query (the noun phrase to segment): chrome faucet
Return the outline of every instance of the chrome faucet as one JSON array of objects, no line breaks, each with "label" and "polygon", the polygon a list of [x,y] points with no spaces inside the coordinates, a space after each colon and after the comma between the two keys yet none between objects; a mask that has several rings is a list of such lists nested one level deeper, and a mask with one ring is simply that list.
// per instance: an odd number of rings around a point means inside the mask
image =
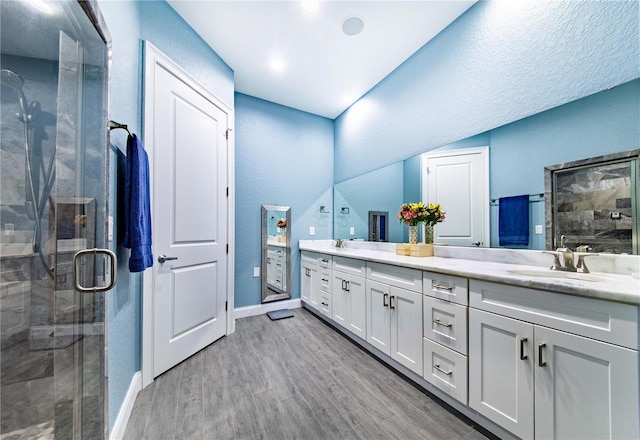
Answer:
[{"label": "chrome faucet", "polygon": [[[554,255],[554,260],[550,269],[552,270],[572,272],[577,272],[577,269],[574,264],[574,255],[573,251],[569,248],[565,246],[565,235],[561,235],[560,246],[556,251],[543,251],[544,253],[548,253]],[[560,261],[558,256],[562,255],[562,264]]]},{"label": "chrome faucet", "polygon": [[338,239],[340,238],[336,239],[336,244],[335,246],[340,249],[344,249],[345,248],[345,244],[343,239]]}]

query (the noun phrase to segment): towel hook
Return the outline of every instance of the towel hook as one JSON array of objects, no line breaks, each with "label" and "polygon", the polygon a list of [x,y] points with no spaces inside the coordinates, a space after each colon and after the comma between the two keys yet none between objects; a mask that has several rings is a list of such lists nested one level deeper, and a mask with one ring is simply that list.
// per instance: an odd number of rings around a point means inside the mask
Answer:
[{"label": "towel hook", "polygon": [[131,135],[131,133],[128,129],[128,128],[127,124],[118,123],[118,122],[112,120],[108,120],[108,124],[109,130],[119,129],[123,129],[126,130],[129,135]]}]

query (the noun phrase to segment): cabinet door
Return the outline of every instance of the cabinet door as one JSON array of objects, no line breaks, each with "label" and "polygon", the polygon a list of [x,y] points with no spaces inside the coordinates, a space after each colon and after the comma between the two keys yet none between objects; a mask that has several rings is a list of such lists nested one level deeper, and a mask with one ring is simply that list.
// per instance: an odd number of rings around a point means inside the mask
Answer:
[{"label": "cabinet door", "polygon": [[406,367],[422,376],[423,372],[423,346],[422,337],[423,333],[422,324],[422,294],[409,291],[395,287],[390,287],[391,330],[391,357]]},{"label": "cabinet door", "polygon": [[314,265],[306,263],[301,263],[301,300],[313,307],[317,309],[318,307],[319,273],[319,268]]},{"label": "cabinet door", "polygon": [[366,306],[367,312],[367,327],[366,338],[369,343],[377,349],[389,356],[391,355],[390,346],[390,311],[389,306],[390,286],[374,281],[366,280],[367,298],[367,302]]},{"label": "cabinet door", "polygon": [[553,439],[625,439],[640,438],[638,378],[638,353],[633,350],[551,329],[535,326],[535,428],[536,438]]},{"label": "cabinet door", "polygon": [[347,291],[348,313],[348,329],[361,338],[366,340],[366,299],[365,278],[354,276],[347,276]]},{"label": "cabinet door", "polygon": [[346,290],[346,279],[347,275],[340,272],[334,271],[332,278],[332,316],[334,321],[347,329],[349,320],[348,315],[348,299]]},{"label": "cabinet door", "polygon": [[519,437],[526,439],[533,438],[534,431],[533,368],[534,355],[533,350],[533,325],[520,321],[470,308],[469,313],[469,406]]}]

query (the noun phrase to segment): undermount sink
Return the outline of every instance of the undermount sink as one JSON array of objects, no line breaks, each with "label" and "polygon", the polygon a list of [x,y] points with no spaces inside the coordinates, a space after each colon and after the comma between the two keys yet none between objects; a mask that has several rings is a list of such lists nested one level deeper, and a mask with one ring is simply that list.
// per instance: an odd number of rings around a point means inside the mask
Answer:
[{"label": "undermount sink", "polygon": [[511,269],[506,272],[519,275],[544,278],[555,278],[570,279],[593,282],[601,282],[606,280],[602,277],[588,273],[569,272],[552,270],[550,269]]}]

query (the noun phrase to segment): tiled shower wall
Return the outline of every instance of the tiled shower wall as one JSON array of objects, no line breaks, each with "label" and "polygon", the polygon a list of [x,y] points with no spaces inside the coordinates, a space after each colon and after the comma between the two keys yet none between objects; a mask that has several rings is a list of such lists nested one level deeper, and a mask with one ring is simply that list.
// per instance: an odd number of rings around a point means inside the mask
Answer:
[{"label": "tiled shower wall", "polygon": [[632,203],[632,184],[631,161],[626,162],[603,165],[597,165],[556,173],[557,231],[556,236],[566,235],[568,245],[574,249],[578,246],[585,245],[591,246],[594,252],[615,253],[633,253],[632,228],[633,224]]}]

